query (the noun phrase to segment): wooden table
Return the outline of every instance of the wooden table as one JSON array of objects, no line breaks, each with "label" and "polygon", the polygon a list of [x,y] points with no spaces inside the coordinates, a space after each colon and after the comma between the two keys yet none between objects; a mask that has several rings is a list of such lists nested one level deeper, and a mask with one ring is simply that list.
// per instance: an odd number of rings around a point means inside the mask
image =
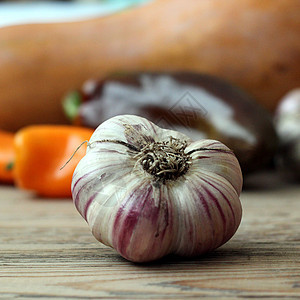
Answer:
[{"label": "wooden table", "polygon": [[278,298],[299,299],[300,295],[299,223],[300,209],[300,185],[284,185],[275,183],[269,177],[269,181],[260,179],[261,186],[244,191],[241,198],[244,212],[242,223],[236,235],[225,245],[212,253],[199,258],[183,259],[171,256],[158,262],[147,264],[133,264],[121,258],[111,249],[101,245],[92,236],[85,222],[76,211],[70,199],[58,200],[40,199],[12,187],[0,186],[0,299],[31,299],[48,298],[63,299],[178,299],[201,298],[236,299]]}]

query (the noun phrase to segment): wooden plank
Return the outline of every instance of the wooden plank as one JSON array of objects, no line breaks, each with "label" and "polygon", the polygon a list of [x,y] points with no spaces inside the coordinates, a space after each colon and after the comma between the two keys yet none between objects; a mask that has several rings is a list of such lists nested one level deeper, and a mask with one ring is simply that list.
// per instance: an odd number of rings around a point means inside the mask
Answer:
[{"label": "wooden plank", "polygon": [[221,299],[276,298],[300,299],[300,261],[299,257],[300,243],[299,219],[300,203],[300,187],[295,185],[264,190],[249,190],[242,193],[242,201],[244,213],[242,223],[237,233],[226,245],[211,253],[198,258],[186,259],[170,256],[157,262],[145,264],[133,264],[123,259],[111,249],[99,244],[92,236],[85,222],[76,211],[70,199],[58,200],[40,199],[11,187],[1,186],[0,192],[0,298],[7,299],[11,298],[22,299],[26,298],[85,299],[150,299],[217,298]]}]

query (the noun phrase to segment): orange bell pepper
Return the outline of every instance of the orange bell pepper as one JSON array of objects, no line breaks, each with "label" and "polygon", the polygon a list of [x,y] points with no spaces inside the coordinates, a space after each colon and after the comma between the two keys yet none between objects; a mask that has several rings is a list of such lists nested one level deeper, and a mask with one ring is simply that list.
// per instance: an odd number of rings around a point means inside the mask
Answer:
[{"label": "orange bell pepper", "polygon": [[61,168],[69,159],[80,144],[85,140],[89,140],[93,132],[91,129],[81,127],[57,125],[36,125],[26,127],[17,132],[15,138],[15,149],[16,153],[14,175],[15,173],[15,182],[18,187],[28,190],[33,190],[36,194],[46,197],[71,197],[71,184],[72,176],[76,166],[80,160],[85,154],[85,150],[86,146],[80,147],[68,164],[62,170]]},{"label": "orange bell pepper", "polygon": [[0,182],[5,183],[12,183],[14,182],[13,169],[13,165],[15,156],[14,149],[14,134],[6,131],[0,130]]}]

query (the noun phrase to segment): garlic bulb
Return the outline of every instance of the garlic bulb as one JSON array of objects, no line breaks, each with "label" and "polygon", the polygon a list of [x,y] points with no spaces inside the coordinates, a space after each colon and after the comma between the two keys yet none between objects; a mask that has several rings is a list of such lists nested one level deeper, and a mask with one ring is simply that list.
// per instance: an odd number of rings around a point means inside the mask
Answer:
[{"label": "garlic bulb", "polygon": [[202,140],[194,142],[182,133],[170,130],[162,129],[146,119],[130,115],[120,115],[107,120],[96,129],[89,142],[86,154],[77,166],[72,179],[72,192],[74,204],[79,212],[89,225],[95,238],[106,245],[115,249],[126,259],[136,262],[143,262],[157,259],[171,253],[186,256],[195,256],[219,247],[231,238],[240,224],[242,211],[239,197],[242,186],[242,176],[239,164],[232,151],[220,142],[213,140]]},{"label": "garlic bulb", "polygon": [[300,182],[300,87],[291,91],[284,96],[280,102],[276,110],[274,120],[275,120],[275,124],[279,138],[279,149],[278,154],[275,161],[280,170],[284,175],[291,180]]}]

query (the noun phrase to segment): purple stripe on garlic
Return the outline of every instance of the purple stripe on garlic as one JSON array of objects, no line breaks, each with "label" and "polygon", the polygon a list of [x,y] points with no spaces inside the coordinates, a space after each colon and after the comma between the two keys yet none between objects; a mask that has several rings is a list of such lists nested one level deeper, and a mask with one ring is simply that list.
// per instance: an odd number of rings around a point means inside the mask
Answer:
[{"label": "purple stripe on garlic", "polygon": [[212,140],[202,140],[194,142],[183,134],[175,131],[163,129],[143,118],[130,115],[121,115],[107,120],[97,128],[89,141],[86,154],[79,163],[73,175],[72,188],[73,199],[77,209],[89,225],[95,238],[106,245],[112,247],[126,259],[136,262],[143,262],[155,260],[171,253],[184,256],[196,256],[219,247],[231,238],[240,224],[242,212],[239,196],[242,188],[242,176],[239,164],[233,152],[220,142]]}]

